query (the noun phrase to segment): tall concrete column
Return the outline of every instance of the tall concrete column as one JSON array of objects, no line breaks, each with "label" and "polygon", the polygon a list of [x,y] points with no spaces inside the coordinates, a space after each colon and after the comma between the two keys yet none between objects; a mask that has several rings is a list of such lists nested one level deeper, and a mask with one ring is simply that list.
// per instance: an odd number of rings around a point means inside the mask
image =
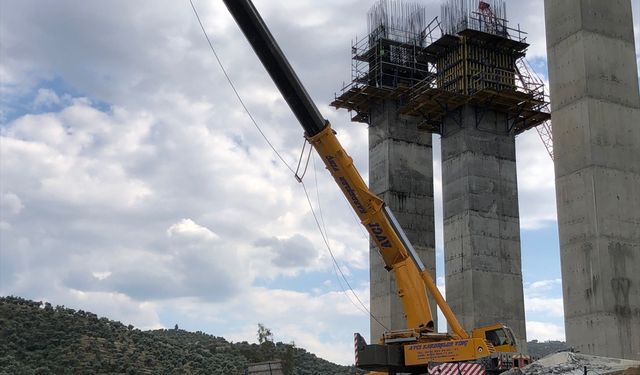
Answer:
[{"label": "tall concrete column", "polygon": [[470,106],[464,106],[460,113],[445,118],[441,140],[442,160],[445,272],[447,301],[465,329],[470,330],[475,327],[502,322],[512,328],[522,351],[526,353],[526,339],[521,258],[515,151],[515,136],[509,133],[506,115],[492,111],[477,112]]},{"label": "tall concrete column", "polygon": [[552,113],[558,219],[563,286],[566,336],[568,344],[585,353],[640,360],[640,101],[630,1],[545,0],[546,32]]},{"label": "tall concrete column", "polygon": [[[426,267],[435,275],[435,241],[434,218],[432,150],[431,134],[417,131],[416,123],[399,118],[398,114],[397,101],[387,100],[371,108],[370,116],[369,139],[369,185],[371,190],[383,199],[395,215]],[[370,250],[370,275],[371,313],[389,329],[402,329],[406,327],[402,305],[397,293],[394,278],[385,268],[377,249],[373,246]],[[377,342],[385,330],[376,320],[371,320],[371,342]],[[430,298],[431,307],[435,322],[437,317],[435,302]]]}]

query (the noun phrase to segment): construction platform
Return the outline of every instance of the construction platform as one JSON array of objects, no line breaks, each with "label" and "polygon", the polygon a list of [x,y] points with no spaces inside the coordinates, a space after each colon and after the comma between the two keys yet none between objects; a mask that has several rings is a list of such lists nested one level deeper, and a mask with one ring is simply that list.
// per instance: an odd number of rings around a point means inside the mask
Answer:
[{"label": "construction platform", "polygon": [[330,104],[337,109],[348,109],[352,114],[351,121],[369,124],[371,108],[384,100],[393,100],[400,103],[399,114],[420,119],[418,128],[428,132],[442,134],[442,122],[444,118],[467,105],[478,108],[479,112],[491,110],[507,114],[508,132],[518,134],[550,121],[549,99],[544,90],[544,83],[532,73],[524,57],[528,45],[522,31],[503,26],[498,30],[490,30],[479,21],[453,34],[444,33],[436,16],[423,33],[405,39],[401,42],[394,40],[389,31],[376,31],[352,46],[352,82],[343,88]]}]

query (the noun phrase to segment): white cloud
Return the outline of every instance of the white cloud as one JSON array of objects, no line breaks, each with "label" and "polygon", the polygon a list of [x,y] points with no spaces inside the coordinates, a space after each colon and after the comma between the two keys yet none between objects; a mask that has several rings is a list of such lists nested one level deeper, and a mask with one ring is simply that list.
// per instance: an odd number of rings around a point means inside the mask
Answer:
[{"label": "white cloud", "polygon": [[[256,322],[264,322],[286,341],[292,340],[326,358],[350,364],[353,327],[367,335],[368,321],[341,292],[332,291],[331,263],[301,189],[258,134],[235,99],[204,40],[188,3],[151,1],[82,2],[63,0],[52,3],[27,0],[3,3],[3,14],[12,14],[0,21],[1,55],[0,197],[2,201],[0,248],[0,294],[14,294],[82,308],[144,328],[168,324],[162,318],[188,321],[195,328],[241,340],[253,337]],[[315,101],[329,120],[367,180],[367,127],[350,123],[347,114],[327,107],[340,83],[350,78],[350,38],[365,31],[368,1],[257,2],[256,4]],[[234,82],[265,133],[291,165],[298,159],[303,133],[221,2],[196,1],[200,14]],[[306,178],[315,210],[323,219],[334,254],[350,275],[367,274],[368,240],[330,177],[317,162],[317,194],[313,168]],[[518,137],[520,199],[523,228],[536,228],[555,220],[552,166],[535,132]],[[542,0],[509,4],[510,16],[529,32],[530,56],[545,56]],[[556,312],[558,295],[539,293],[528,298]],[[438,2],[427,2],[430,15],[439,13]],[[368,304],[368,288],[357,289],[359,297]],[[275,280],[280,283],[278,289],[259,285]],[[254,245],[267,238],[268,248]],[[354,279],[352,285],[361,286],[366,280]]]},{"label": "white cloud", "polygon": [[4,218],[10,216],[19,214],[23,210],[24,206],[18,195],[11,192],[2,192],[0,195],[0,217]]},{"label": "white cloud", "polygon": [[258,239],[254,244],[258,247],[268,248],[274,257],[272,261],[275,266],[288,268],[293,267],[303,267],[312,264],[318,257],[318,252],[312,243],[305,237],[301,235],[295,235],[290,238],[286,238],[280,239],[275,237]]},{"label": "white cloud", "polygon": [[528,290],[532,291],[549,290],[556,287],[561,286],[562,280],[558,278],[559,279],[543,280],[537,281],[530,283],[527,287]]},{"label": "white cloud", "polygon": [[87,311],[94,312],[98,311],[100,316],[104,316],[112,320],[117,320],[121,321],[125,324],[131,324],[140,329],[155,329],[164,328],[157,311],[157,307],[154,303],[144,302],[138,302],[123,294],[117,293],[93,292],[85,292],[77,290],[69,290],[60,295],[57,295],[55,300],[51,300],[53,305],[60,305],[64,304],[77,310],[81,309]]},{"label": "white cloud", "polygon": [[60,104],[61,100],[59,96],[52,90],[43,88],[39,88],[36,96],[34,100],[34,108],[49,108],[55,105]]},{"label": "white cloud", "polygon": [[525,307],[527,313],[541,313],[552,316],[560,317],[564,317],[563,302],[563,298],[552,298],[530,297],[532,298],[525,297]]},{"label": "white cloud", "polygon": [[[324,321],[320,334],[330,335],[332,320],[368,321],[344,296],[323,285],[311,293],[263,290],[250,285],[258,278],[291,277],[286,267],[295,267],[298,273],[305,270],[330,270],[329,258],[317,233],[301,191],[287,175],[276,167],[263,144],[247,147],[231,133],[213,131],[205,124],[212,108],[184,102],[166,116],[160,110],[156,115],[114,107],[104,113],[83,100],[74,100],[56,112],[20,117],[2,129],[3,212],[11,213],[12,231],[1,238],[2,265],[0,294],[16,294],[93,311],[144,328],[161,326],[158,316],[176,301],[186,301],[194,312],[214,303],[229,314],[235,309],[246,309],[249,300],[257,300],[243,324],[265,320],[265,316],[282,316],[282,334],[309,349],[322,351],[323,356],[349,363],[351,356],[336,356],[333,348],[351,346],[351,331],[314,341],[303,335],[311,321]],[[366,239],[353,239],[353,218],[334,213],[332,207],[340,197],[320,193],[325,220],[345,224],[336,229],[330,225],[331,242],[340,261],[366,258]],[[264,260],[254,243],[261,239],[274,239],[272,257]],[[336,190],[331,182],[318,176],[319,187]],[[231,324],[227,321],[209,330],[216,335]],[[298,304],[314,307],[301,312],[291,309]],[[98,302],[102,299],[120,306],[121,310]],[[360,261],[350,266],[367,265]],[[347,246],[357,249],[349,253]],[[279,302],[269,307],[272,300]]]},{"label": "white cloud", "polygon": [[548,280],[541,280],[526,284],[524,290],[526,316],[538,319],[542,317],[549,319],[557,320],[563,318],[564,314],[563,301],[561,287],[561,279],[552,279]]},{"label": "white cloud", "polygon": [[564,327],[563,326],[547,322],[531,321],[528,320],[526,323],[527,333],[528,340],[548,341],[552,340],[565,341]]},{"label": "white cloud", "polygon": [[193,220],[189,219],[182,219],[182,220],[170,226],[166,233],[171,237],[184,237],[203,240],[204,241],[209,241],[214,240],[220,237],[207,228],[196,224]]},{"label": "white cloud", "polygon": [[553,162],[547,152],[536,131],[532,129],[518,136],[516,141],[519,205],[521,230],[536,229],[557,221],[555,198],[555,179]]},{"label": "white cloud", "polygon": [[510,27],[516,28],[520,27],[522,31],[526,32],[526,40],[530,45],[527,52],[528,59],[532,59],[538,57],[546,58],[546,39],[544,29],[545,25],[544,10],[544,0],[534,0],[530,1],[509,2],[507,5],[507,12],[510,23]]},{"label": "white cloud", "polygon": [[[260,288],[252,288],[250,294],[252,302],[247,304],[243,302],[241,311],[234,313],[240,315],[235,318],[246,323],[245,333],[239,334],[229,333],[230,339],[241,340],[247,340],[247,333],[252,332],[251,339],[254,335],[257,322],[261,322],[273,330],[277,340],[285,342],[295,341],[298,346],[305,348],[328,360],[346,364],[353,363],[353,332],[364,329],[368,329],[368,320],[365,315],[356,309],[342,292],[328,292],[317,295],[283,290],[272,290]],[[356,291],[366,305],[368,303],[368,289],[357,289]],[[231,305],[224,309],[232,310],[241,306]],[[297,318],[291,320],[292,315]]]},{"label": "white cloud", "polygon": [[564,311],[561,286],[562,284],[561,279],[549,279],[545,280],[539,280],[526,284],[524,292],[525,296],[525,303],[527,335],[528,339],[532,340],[536,339],[540,341],[555,340],[559,340],[564,341],[565,337],[564,330]]},{"label": "white cloud", "polygon": [[[144,150],[128,150],[130,137],[148,131],[149,123],[144,116],[132,115],[118,109],[111,117],[91,107],[86,102],[78,101],[59,112],[39,115],[25,115],[2,129],[0,156],[3,160],[1,175],[7,186],[27,197],[74,205],[81,205],[89,202],[124,208],[135,206],[151,194],[151,190],[142,181],[126,171],[125,159]],[[128,130],[118,133],[126,126]]]},{"label": "white cloud", "polygon": [[92,276],[99,280],[103,280],[106,279],[111,276],[112,273],[110,271],[106,271],[104,272],[92,272]]}]

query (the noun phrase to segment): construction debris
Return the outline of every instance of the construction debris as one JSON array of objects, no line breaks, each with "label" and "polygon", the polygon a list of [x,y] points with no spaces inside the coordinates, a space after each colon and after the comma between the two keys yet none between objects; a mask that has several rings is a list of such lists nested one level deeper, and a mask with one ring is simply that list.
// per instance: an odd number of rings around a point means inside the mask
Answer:
[{"label": "construction debris", "polygon": [[631,375],[640,373],[640,361],[627,360],[621,359],[588,355],[579,353],[567,352],[560,352],[545,357],[521,369],[515,368],[503,373],[503,375],[543,375],[550,374],[573,375]]}]

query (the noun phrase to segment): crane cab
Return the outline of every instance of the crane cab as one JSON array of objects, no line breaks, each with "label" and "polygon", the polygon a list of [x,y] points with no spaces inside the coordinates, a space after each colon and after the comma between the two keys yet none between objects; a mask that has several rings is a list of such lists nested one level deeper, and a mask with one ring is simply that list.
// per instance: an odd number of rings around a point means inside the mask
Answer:
[{"label": "crane cab", "polygon": [[516,340],[511,329],[503,324],[497,324],[493,325],[477,328],[472,331],[472,337],[484,339],[491,344],[492,344],[496,351],[497,352],[517,353],[518,352]]}]

